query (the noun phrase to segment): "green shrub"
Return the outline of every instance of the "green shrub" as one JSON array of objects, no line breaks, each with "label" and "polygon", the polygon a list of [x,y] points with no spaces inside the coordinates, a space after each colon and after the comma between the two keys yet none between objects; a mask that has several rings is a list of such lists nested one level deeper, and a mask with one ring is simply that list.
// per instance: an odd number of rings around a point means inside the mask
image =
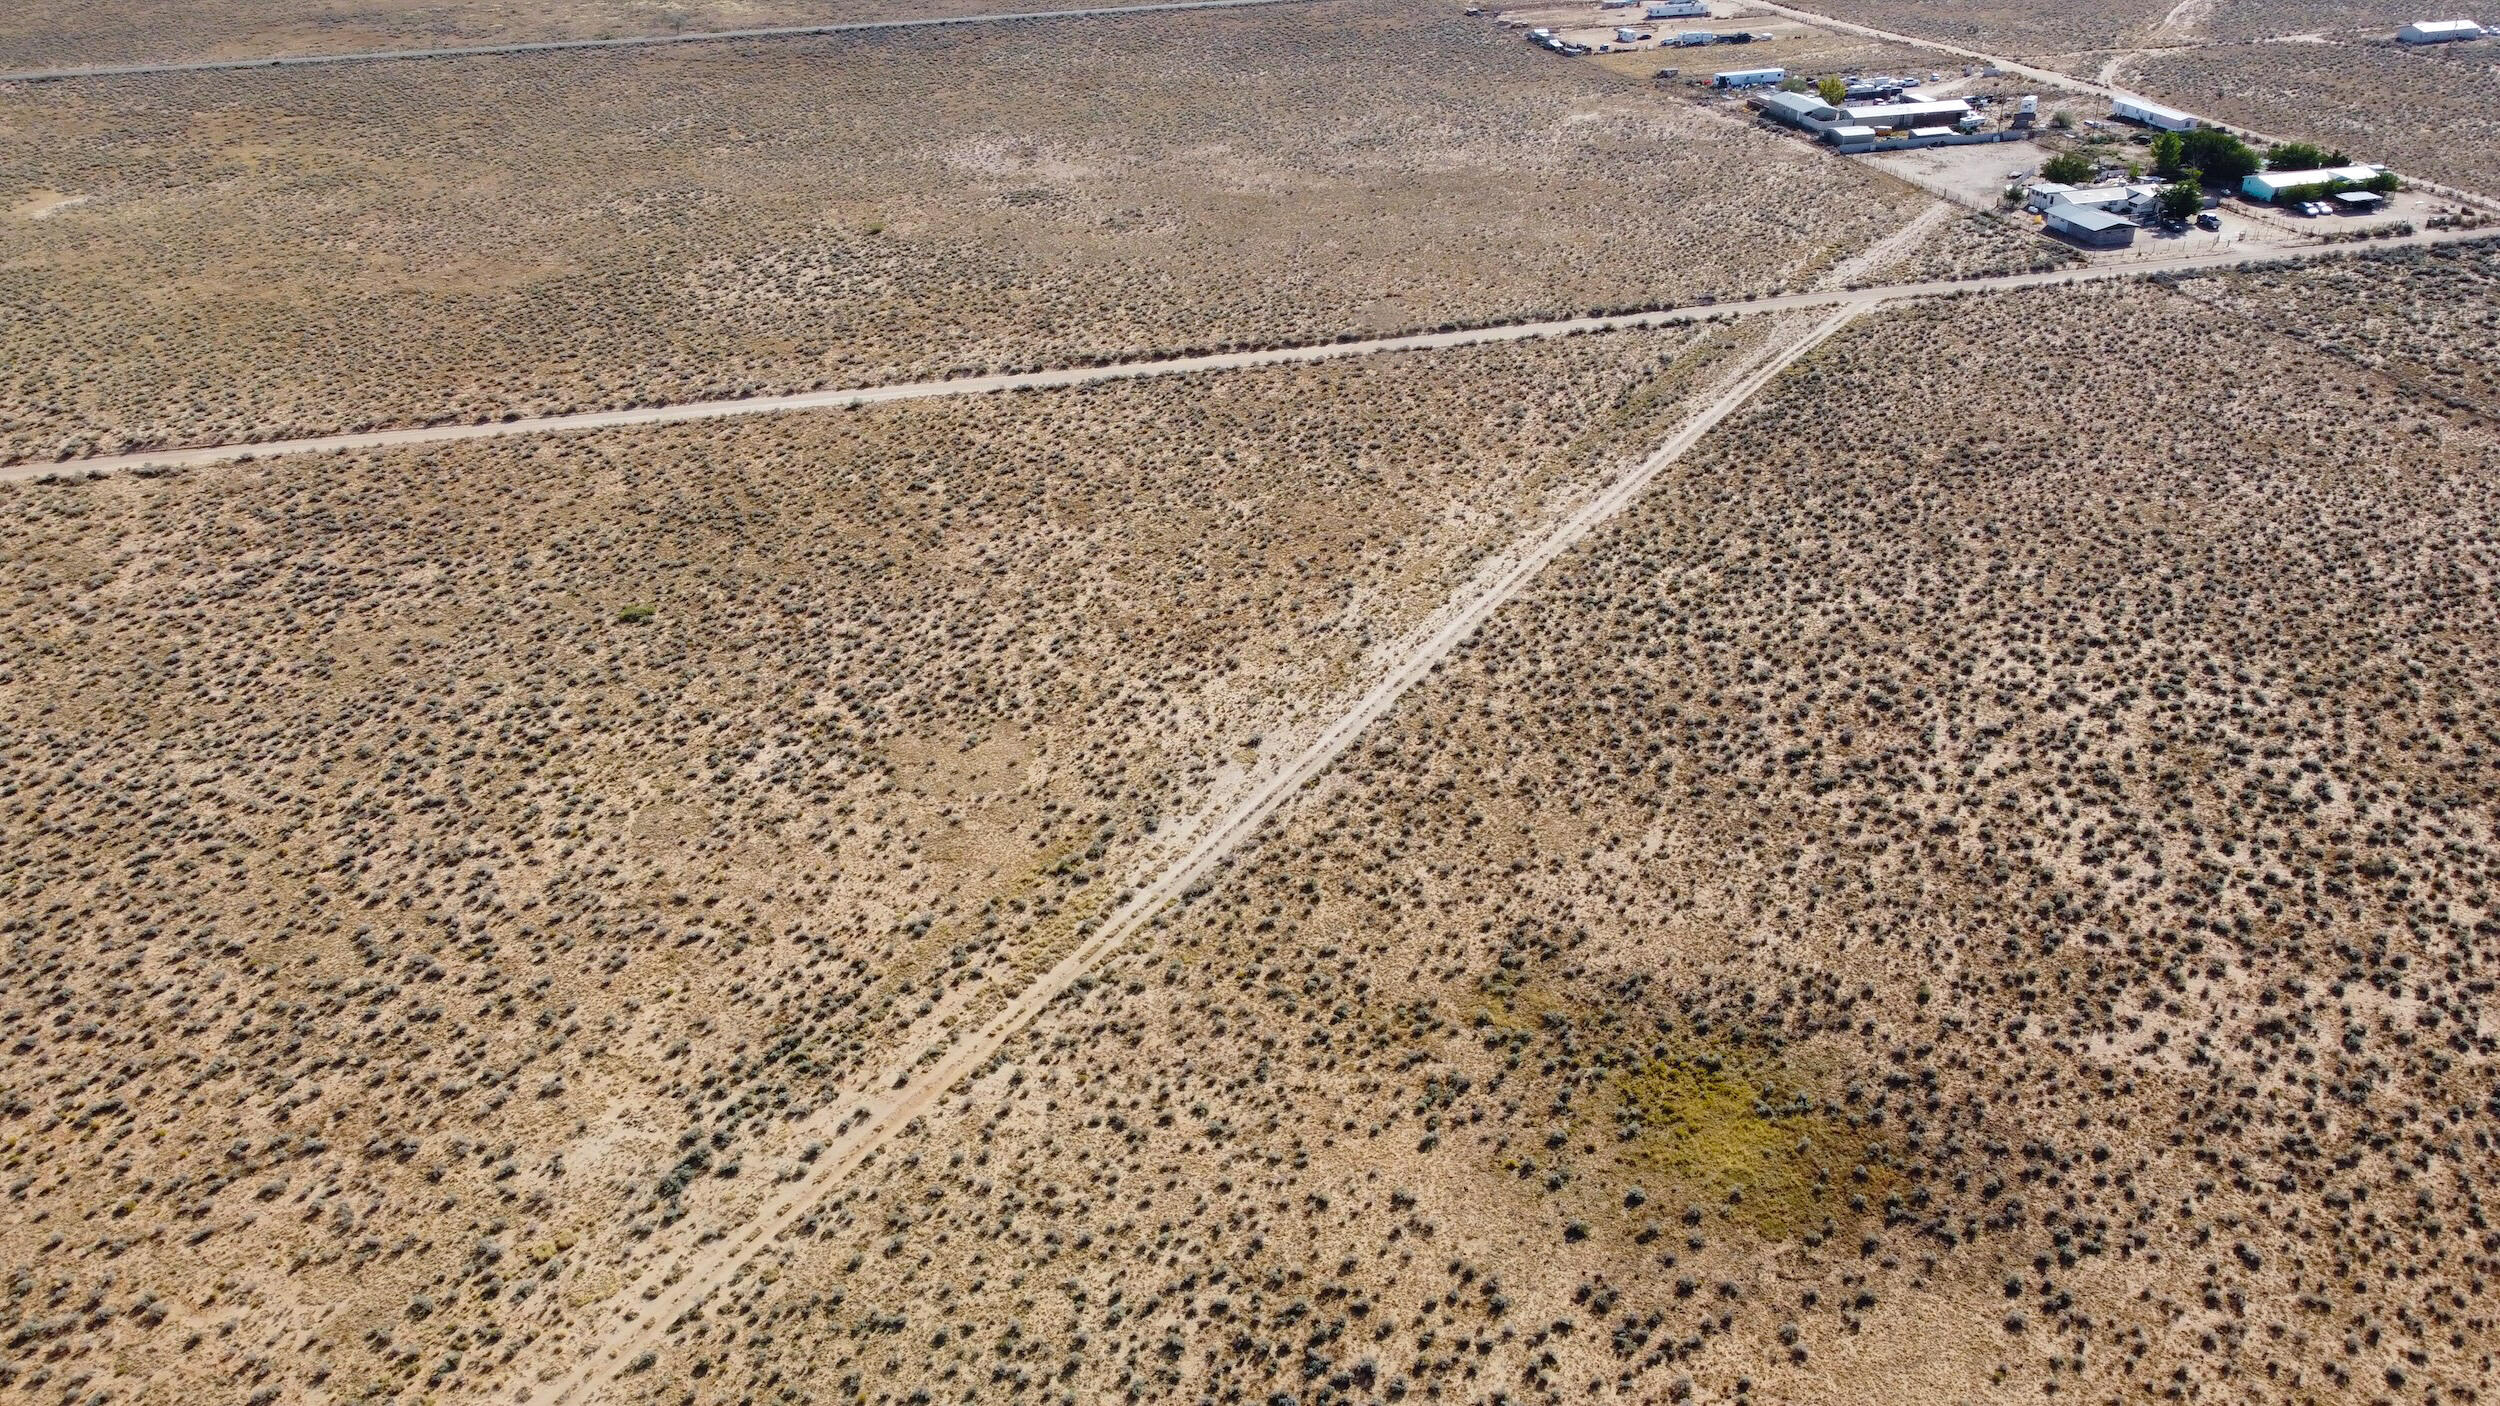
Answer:
[{"label": "green shrub", "polygon": [[2076,152],[2064,152],[2050,158],[2041,168],[2042,179],[2062,184],[2077,185],[2088,183],[2097,174],[2097,165],[2089,158]]}]

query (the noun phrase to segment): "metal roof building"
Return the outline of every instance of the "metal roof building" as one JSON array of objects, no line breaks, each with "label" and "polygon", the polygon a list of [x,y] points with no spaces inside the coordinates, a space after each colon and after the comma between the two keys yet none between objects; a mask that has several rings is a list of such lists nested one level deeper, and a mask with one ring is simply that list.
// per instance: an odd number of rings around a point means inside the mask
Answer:
[{"label": "metal roof building", "polygon": [[1848,114],[1825,103],[1813,93],[1776,91],[1752,100],[1759,111],[1772,118],[1819,134],[1848,120]]},{"label": "metal roof building", "polygon": [[2076,243],[2096,248],[2117,248],[2131,246],[2137,228],[2131,221],[2103,210],[2074,205],[2061,200],[2050,205],[2043,221],[2050,232],[2063,235]]},{"label": "metal roof building", "polygon": [[2478,23],[2468,20],[2451,20],[2447,21],[2416,21],[2403,26],[2396,35],[2400,41],[2409,44],[2424,44],[2465,41],[2482,38],[2486,32]]},{"label": "metal roof building", "polygon": [[1898,128],[1944,126],[1948,127],[1973,113],[1968,103],[1958,99],[1930,102],[1850,105],[1845,108],[1846,117],[1853,123],[1878,128]]},{"label": "metal roof building", "polygon": [[2244,179],[2242,191],[2249,198],[2270,202],[2276,200],[2283,191],[2303,186],[2341,182],[2363,184],[2381,175],[2384,168],[2368,165],[2350,166],[2304,170],[2266,170],[2253,173]]}]

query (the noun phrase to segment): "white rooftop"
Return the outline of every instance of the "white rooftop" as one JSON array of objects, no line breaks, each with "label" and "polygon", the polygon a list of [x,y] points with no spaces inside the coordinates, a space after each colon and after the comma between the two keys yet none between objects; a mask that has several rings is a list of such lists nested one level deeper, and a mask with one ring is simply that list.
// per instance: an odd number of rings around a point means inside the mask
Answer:
[{"label": "white rooftop", "polygon": [[2340,181],[2358,183],[2365,183],[2381,174],[2382,167],[2355,164],[2347,166],[2304,170],[2266,170],[2253,173],[2243,184],[2244,189],[2261,190],[2268,195],[2294,187]]},{"label": "white rooftop", "polygon": [[2113,101],[2113,115],[2138,113],[2174,121],[2188,121],[2192,115],[2163,105],[2136,98],[2118,98]]},{"label": "white rooftop", "polygon": [[1972,110],[1961,98],[1931,102],[1851,105],[1844,109],[1854,122],[1899,126],[1904,119],[1929,118],[1946,115],[1966,115]]},{"label": "white rooftop", "polygon": [[2062,199],[2051,204],[2046,213],[2062,223],[2081,229],[2100,230],[2113,228],[2132,223],[2124,218],[2093,207],[2077,205]]}]

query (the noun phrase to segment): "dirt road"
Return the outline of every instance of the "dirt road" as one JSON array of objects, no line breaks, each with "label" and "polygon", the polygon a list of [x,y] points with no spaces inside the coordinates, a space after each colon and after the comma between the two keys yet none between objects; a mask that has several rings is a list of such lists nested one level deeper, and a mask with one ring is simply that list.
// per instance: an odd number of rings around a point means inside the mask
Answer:
[{"label": "dirt road", "polygon": [[[578,432],[878,404],[894,401],[1072,387],[1124,380],[1313,363],[1343,357],[1437,349],[1622,328],[1673,326],[1718,316],[1744,316],[1961,293],[1992,291],[2226,267],[2248,260],[2251,254],[2237,249],[1965,280],[1897,284],[1853,290],[1828,286],[1812,291],[1622,315],[1464,329],[1446,332],[1042,371],[465,424],[424,426],[291,440],[159,450],[60,462],[33,462],[0,466],[0,482],[88,476],[144,469],[184,469],[261,459],[426,445],[518,435]],[[1909,248],[1899,233],[1833,270],[1832,281],[1845,282]],[[2370,243],[2373,249],[2490,239],[2489,232],[2431,231]],[[2267,259],[2309,259],[2351,251],[2353,245],[2266,250]],[[1921,218],[1932,222],[1950,207],[1938,206]]]},{"label": "dirt road", "polygon": [[[1257,834],[1290,797],[1327,768],[1418,681],[1558,557],[1637,499],[1667,466],[1787,368],[1858,316],[1887,302],[1974,287],[2027,287],[2123,275],[2084,269],[1948,284],[1919,284],[1859,289],[1833,288],[1910,242],[1896,236],[1827,273],[1824,289],[1736,306],[1745,313],[1819,311],[1826,314],[1788,337],[1776,337],[1727,371],[1714,395],[1651,455],[1612,478],[1561,520],[1536,527],[1486,565],[1409,635],[1388,647],[1364,676],[1368,681],[1316,711],[1327,720],[1304,745],[1265,767],[1130,863],[1118,886],[1131,895],[1093,934],[976,1029],[953,1028],[959,997],[923,1019],[893,1062],[820,1109],[791,1133],[794,1140],[823,1144],[818,1160],[731,1226],[695,1238],[691,1254],[659,1256],[608,1301],[612,1317],[588,1342],[550,1343],[516,1365],[515,1402],[565,1405],[594,1399],[607,1381],[662,1347],[673,1323],[742,1276],[755,1260],[890,1139],[998,1052],[1026,1024],[1132,939],[1169,904]],[[1704,307],[1648,315],[1256,354],[1268,363],[1552,333],[1592,325],[1658,324],[1731,310]],[[2169,268],[2239,262],[2235,255],[2171,261]],[[1240,357],[1192,359],[1191,369],[1248,364]],[[1904,232],[1913,238],[1933,225],[1925,213]],[[1126,374],[1170,374],[1132,368]]]},{"label": "dirt road", "polygon": [[524,1380],[513,1400],[561,1405],[589,1399],[619,1372],[662,1345],[671,1326],[721,1288],[861,1165],[868,1155],[996,1053],[1010,1038],[1247,840],[1300,788],[1327,768],[1402,696],[1553,561],[1636,500],[1663,470],[1785,369],[1882,299],[1864,293],[1842,296],[1834,309],[1790,338],[1772,340],[1730,369],[1715,396],[1656,451],[1607,482],[1569,515],[1494,557],[1415,631],[1391,648],[1375,683],[1323,712],[1330,719],[1309,743],[1260,775],[1237,799],[1191,827],[1187,837],[1146,858],[1121,882],[1135,896],[1090,936],[974,1032],[935,1036],[907,1047],[902,1058],[844,1098],[830,1101],[786,1139],[823,1143],[823,1151],[802,1177],[783,1186],[738,1228],[683,1258],[663,1258],[608,1301],[635,1309],[542,1385]]},{"label": "dirt road", "polygon": [[595,38],[530,41],[446,47],[359,51],[165,63],[114,65],[0,72],[0,82],[44,83],[91,79],[517,55],[553,52],[749,40],[763,40],[893,30],[1039,20],[1057,20],[1318,2],[1314,0],[1168,0],[1158,3],[939,17]]}]

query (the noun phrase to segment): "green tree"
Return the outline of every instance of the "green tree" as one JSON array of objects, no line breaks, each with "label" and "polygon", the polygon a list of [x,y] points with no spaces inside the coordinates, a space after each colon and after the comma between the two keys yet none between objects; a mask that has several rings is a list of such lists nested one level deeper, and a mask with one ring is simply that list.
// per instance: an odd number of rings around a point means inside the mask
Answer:
[{"label": "green tree", "polygon": [[2182,158],[2185,164],[2196,167],[2210,183],[2236,187],[2259,168],[2259,155],[2237,137],[2217,129],[2198,128],[2182,134]]},{"label": "green tree", "polygon": [[2328,152],[2311,143],[2294,141],[2282,143],[2270,149],[2265,158],[2267,169],[2287,171],[2311,170],[2348,164],[2348,157],[2341,151]]},{"label": "green tree", "polygon": [[1846,100],[1847,90],[1846,83],[1841,78],[1827,74],[1816,82],[1816,93],[1826,105],[1838,107]]},{"label": "green tree", "polygon": [[2079,185],[2089,183],[2097,173],[2096,162],[2078,152],[2063,152],[2049,158],[2041,167],[2041,176],[2045,180],[2062,184]]},{"label": "green tree", "polygon": [[2194,179],[2191,171],[2190,177],[2164,187],[2159,196],[2160,207],[2164,215],[2173,220],[2185,220],[2191,218],[2203,207],[2203,196],[2201,183]]},{"label": "green tree", "polygon": [[2167,179],[2176,179],[2184,163],[2184,143],[2178,133],[2165,131],[2154,137],[2150,148],[2156,174]]}]

